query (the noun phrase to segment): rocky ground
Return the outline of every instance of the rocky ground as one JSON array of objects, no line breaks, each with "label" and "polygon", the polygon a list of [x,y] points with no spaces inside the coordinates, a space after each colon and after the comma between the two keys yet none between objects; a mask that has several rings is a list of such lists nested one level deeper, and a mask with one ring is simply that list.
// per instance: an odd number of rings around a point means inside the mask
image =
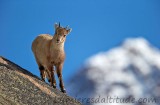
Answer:
[{"label": "rocky ground", "polygon": [[39,78],[28,71],[24,69],[10,61],[2,57],[0,57],[0,105],[82,105],[78,101],[73,98],[70,97],[56,89],[51,88],[49,85],[44,82],[42,82]]}]

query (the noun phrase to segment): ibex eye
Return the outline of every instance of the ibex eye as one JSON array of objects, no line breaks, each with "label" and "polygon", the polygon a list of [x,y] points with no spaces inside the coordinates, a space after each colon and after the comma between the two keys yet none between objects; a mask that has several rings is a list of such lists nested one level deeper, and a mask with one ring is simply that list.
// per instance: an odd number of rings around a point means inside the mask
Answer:
[{"label": "ibex eye", "polygon": [[66,37],[66,35],[63,36]]}]

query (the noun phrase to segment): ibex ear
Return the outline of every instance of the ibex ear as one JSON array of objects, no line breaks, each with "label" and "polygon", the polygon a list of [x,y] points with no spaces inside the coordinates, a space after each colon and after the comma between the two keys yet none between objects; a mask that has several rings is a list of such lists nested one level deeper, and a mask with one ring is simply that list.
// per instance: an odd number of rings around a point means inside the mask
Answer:
[{"label": "ibex ear", "polygon": [[68,34],[72,31],[72,28],[70,28],[67,30]]},{"label": "ibex ear", "polygon": [[55,28],[56,30],[59,26],[56,22],[54,26]]}]

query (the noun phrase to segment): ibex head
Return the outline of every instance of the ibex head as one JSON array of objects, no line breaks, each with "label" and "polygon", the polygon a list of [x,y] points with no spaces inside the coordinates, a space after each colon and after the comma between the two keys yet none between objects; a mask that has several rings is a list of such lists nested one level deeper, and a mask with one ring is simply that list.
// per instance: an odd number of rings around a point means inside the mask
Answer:
[{"label": "ibex head", "polygon": [[54,37],[57,44],[64,43],[67,35],[70,33],[72,29],[70,28],[68,27],[70,26],[66,26],[65,28],[61,26],[60,27],[60,22],[58,25],[56,22],[55,27],[55,36]]}]

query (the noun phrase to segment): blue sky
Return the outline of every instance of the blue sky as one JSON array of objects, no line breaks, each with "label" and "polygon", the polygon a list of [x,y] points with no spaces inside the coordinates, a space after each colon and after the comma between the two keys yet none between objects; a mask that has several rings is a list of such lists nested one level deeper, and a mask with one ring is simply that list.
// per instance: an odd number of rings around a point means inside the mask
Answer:
[{"label": "blue sky", "polygon": [[160,9],[160,0],[62,0],[0,0],[0,36],[1,34],[0,43],[0,54],[36,75],[39,76],[39,71],[33,55],[31,49],[31,44],[36,36],[43,33],[54,34],[54,22],[60,22],[64,26],[69,25],[73,30],[67,37],[66,44],[65,42],[66,59],[63,71],[63,76],[66,81],[70,76],[76,72],[78,68],[82,65],[87,58],[101,51],[106,51],[112,48],[117,46],[125,39],[129,37],[142,37],[146,38],[149,42],[158,48],[160,48]]}]

